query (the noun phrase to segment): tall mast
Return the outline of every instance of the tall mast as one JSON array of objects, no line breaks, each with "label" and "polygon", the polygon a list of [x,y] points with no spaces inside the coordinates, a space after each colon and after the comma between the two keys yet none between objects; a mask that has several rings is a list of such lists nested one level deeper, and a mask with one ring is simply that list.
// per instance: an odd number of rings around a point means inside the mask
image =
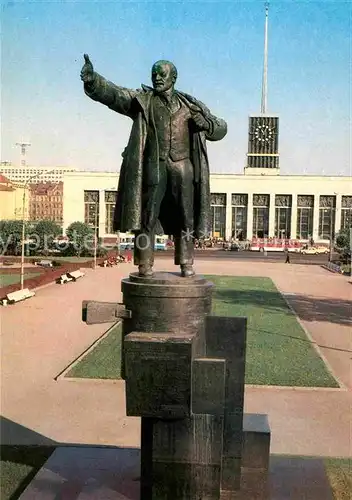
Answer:
[{"label": "tall mast", "polygon": [[268,61],[268,20],[269,2],[265,2],[265,24],[264,47],[264,61],[263,70],[262,87],[261,110],[261,115],[265,115],[267,111],[267,83]]}]

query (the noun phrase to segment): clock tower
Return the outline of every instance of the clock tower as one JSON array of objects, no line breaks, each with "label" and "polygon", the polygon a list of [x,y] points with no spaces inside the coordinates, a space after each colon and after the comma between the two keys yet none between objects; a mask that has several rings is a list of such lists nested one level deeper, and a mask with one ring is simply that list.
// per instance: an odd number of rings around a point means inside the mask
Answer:
[{"label": "clock tower", "polygon": [[[262,115],[258,116],[249,116],[249,134],[247,160],[247,169],[272,169],[278,171],[279,167],[278,139],[279,131],[279,119],[277,116]],[[249,171],[246,173],[251,174],[256,173],[253,171]],[[279,173],[277,172],[271,172],[272,173]]]},{"label": "clock tower", "polygon": [[267,86],[268,32],[268,3],[266,3],[265,10],[265,26],[264,49],[264,58],[262,87],[261,114],[249,117],[249,125],[247,163],[245,169],[245,174],[250,175],[275,175],[279,174],[279,153],[278,148],[279,140],[279,120],[278,116],[267,114]]}]

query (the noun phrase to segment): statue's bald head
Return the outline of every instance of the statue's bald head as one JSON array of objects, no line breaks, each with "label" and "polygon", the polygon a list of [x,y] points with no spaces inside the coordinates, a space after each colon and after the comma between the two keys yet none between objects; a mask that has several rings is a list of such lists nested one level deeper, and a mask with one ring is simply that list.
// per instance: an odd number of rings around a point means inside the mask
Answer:
[{"label": "statue's bald head", "polygon": [[172,62],[165,60],[159,60],[153,64],[152,71],[151,75],[154,88],[157,92],[164,92],[170,89],[175,84],[177,77],[177,70],[175,66]]}]

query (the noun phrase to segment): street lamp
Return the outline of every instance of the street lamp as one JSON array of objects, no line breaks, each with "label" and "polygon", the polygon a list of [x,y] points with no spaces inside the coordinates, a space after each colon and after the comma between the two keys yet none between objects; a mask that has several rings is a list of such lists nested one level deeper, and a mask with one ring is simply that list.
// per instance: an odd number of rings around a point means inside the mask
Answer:
[{"label": "street lamp", "polygon": [[[329,262],[333,261],[332,260],[333,254],[333,241],[334,237],[333,230],[333,214],[336,221],[337,211],[336,204],[334,204],[334,201],[330,207],[330,236],[329,255]],[[335,201],[338,194],[337,192],[334,192]],[[335,224],[334,222],[334,226],[335,228]]]},{"label": "street lamp", "polygon": [[[95,206],[95,212],[94,231],[94,269],[96,269],[97,265],[97,233],[98,209],[98,204],[96,201]],[[98,233],[99,235],[99,231],[98,229]]]},{"label": "street lamp", "polygon": [[23,187],[22,208],[22,224],[21,247],[21,260],[20,283],[20,289],[23,290],[24,286],[24,265],[25,243],[25,210],[26,194],[26,190],[30,181],[45,174],[50,174],[56,170],[52,170],[48,172],[45,171],[38,173],[28,178],[24,183]]},{"label": "street lamp", "polygon": [[330,236],[329,255],[329,262],[333,261],[332,260],[333,248],[333,230],[332,221],[333,223],[332,217],[333,209],[334,208],[330,207]]}]

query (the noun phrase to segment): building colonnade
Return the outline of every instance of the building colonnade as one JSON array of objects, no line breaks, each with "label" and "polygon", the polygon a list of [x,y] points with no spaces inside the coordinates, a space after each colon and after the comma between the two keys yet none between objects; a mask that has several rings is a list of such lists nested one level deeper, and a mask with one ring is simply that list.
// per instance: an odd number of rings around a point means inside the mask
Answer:
[{"label": "building colonnade", "polygon": [[228,239],[235,238],[251,240],[253,238],[284,238],[320,241],[327,241],[343,228],[352,226],[352,196],[337,194],[330,195],[268,194],[258,194],[254,192],[244,193],[227,193],[212,193],[211,197],[212,215],[212,222],[210,230],[213,236]]},{"label": "building colonnade", "polygon": [[[283,238],[320,241],[328,241],[343,227],[350,227],[352,220],[352,196],[339,194],[325,195],[274,194],[259,194],[254,192],[242,193],[211,193],[211,226],[208,230],[212,236],[228,240],[232,238],[247,240],[254,238]],[[84,221],[96,229],[99,236],[113,236],[112,226],[114,209],[117,194],[114,190],[100,189],[96,190],[84,190]]]}]

